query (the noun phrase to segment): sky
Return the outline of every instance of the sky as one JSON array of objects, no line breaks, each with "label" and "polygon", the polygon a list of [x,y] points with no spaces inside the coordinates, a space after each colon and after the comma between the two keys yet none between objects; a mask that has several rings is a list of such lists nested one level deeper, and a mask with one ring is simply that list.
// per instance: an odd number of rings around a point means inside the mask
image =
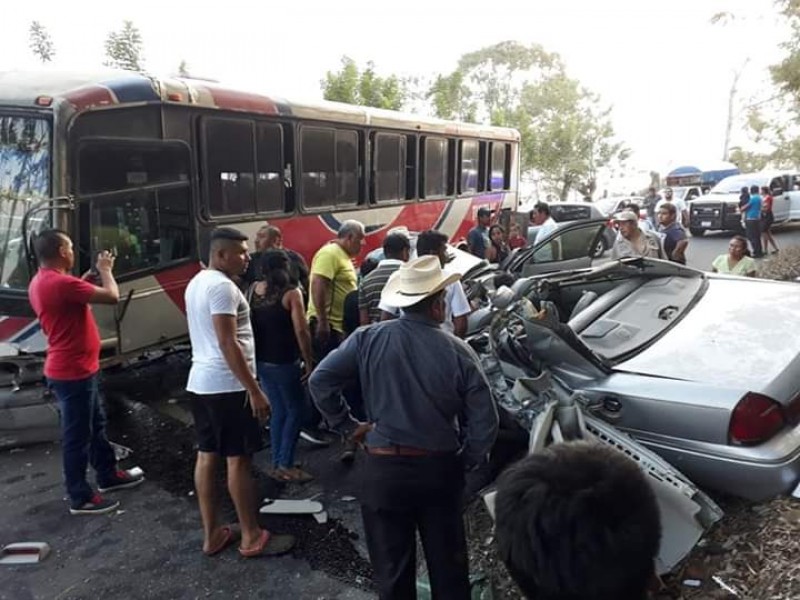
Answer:
[{"label": "sky", "polygon": [[[71,70],[95,69],[103,63],[103,39],[129,18],[142,32],[146,70],[157,75],[174,75],[183,59],[193,75],[212,78],[230,85],[302,100],[321,98],[320,82],[326,71],[336,69],[345,54],[362,64],[371,59],[381,74],[426,75],[451,71],[462,54],[505,40],[542,44],[546,50],[560,54],[570,74],[610,103],[617,136],[633,151],[632,169],[666,171],[674,166],[721,159],[729,93],[735,70],[742,68],[733,145],[748,145],[741,107],[775,93],[769,86],[768,66],[781,60],[780,43],[787,35],[777,18],[772,0],[462,0],[407,0],[400,2],[357,0],[275,2],[152,0],[130,2],[41,0],[15,5],[13,11],[3,11],[3,35],[0,39],[0,70],[41,68],[28,48],[28,27],[36,19],[50,30],[58,54],[48,69]],[[711,17],[722,10],[737,17],[725,26],[710,24]]]}]

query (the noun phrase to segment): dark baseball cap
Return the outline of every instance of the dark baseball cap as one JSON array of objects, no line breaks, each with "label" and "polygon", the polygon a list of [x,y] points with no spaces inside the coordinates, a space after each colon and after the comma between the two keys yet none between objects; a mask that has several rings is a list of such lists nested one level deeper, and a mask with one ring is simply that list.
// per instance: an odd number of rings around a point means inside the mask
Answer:
[{"label": "dark baseball cap", "polygon": [[490,216],[492,215],[494,211],[486,207],[480,207],[477,212],[477,216],[480,217]]}]

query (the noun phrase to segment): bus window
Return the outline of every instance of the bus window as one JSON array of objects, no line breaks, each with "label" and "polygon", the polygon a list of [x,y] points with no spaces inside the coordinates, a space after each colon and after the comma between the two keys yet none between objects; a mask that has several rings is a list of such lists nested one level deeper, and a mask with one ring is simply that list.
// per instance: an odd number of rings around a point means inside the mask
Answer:
[{"label": "bus window", "polygon": [[507,145],[502,143],[492,143],[491,147],[490,186],[490,191],[508,189],[507,172]]},{"label": "bus window", "polygon": [[374,198],[377,203],[384,202],[400,201],[406,198],[406,137],[402,135],[379,133],[374,136],[373,156],[374,172]]},{"label": "bus window", "polygon": [[257,174],[256,203],[258,212],[268,212],[283,211],[283,186],[281,176],[283,162],[282,153],[283,143],[281,125],[269,123],[259,123],[257,127]]},{"label": "bus window", "polygon": [[418,189],[417,180],[417,162],[418,140],[417,135],[406,135],[406,153],[405,176],[405,188],[406,192],[405,199],[410,200],[416,198]]},{"label": "bus window", "polygon": [[251,214],[255,212],[255,184],[254,180],[255,166],[253,131],[253,122],[245,120],[214,118],[207,118],[205,124],[206,177],[208,188],[208,205],[211,215]]},{"label": "bus window", "polygon": [[121,277],[128,273],[161,267],[167,264],[187,258],[191,255],[192,245],[191,220],[189,210],[189,186],[155,191],[135,191],[116,197],[108,197],[91,202],[91,250],[93,255],[102,250],[109,250],[116,254],[115,274]]},{"label": "bus window", "polygon": [[448,190],[448,168],[449,156],[448,141],[443,138],[435,138],[429,137],[424,139],[424,144],[423,148],[424,152],[423,159],[424,164],[423,177],[423,197],[430,198],[445,196]]},{"label": "bus window", "polygon": [[303,204],[306,209],[322,208],[338,205],[353,205],[359,201],[358,184],[358,132],[351,130],[315,127],[303,127],[301,131],[301,180]]},{"label": "bus window", "polygon": [[117,140],[87,140],[82,145],[79,152],[79,176],[78,189],[80,193],[90,194],[122,190],[135,187],[174,183],[189,183],[189,157],[188,148],[180,143],[146,142],[136,142]]},{"label": "bus window", "polygon": [[479,142],[471,140],[462,140],[460,143],[460,170],[459,193],[464,194],[476,193],[479,189]]}]

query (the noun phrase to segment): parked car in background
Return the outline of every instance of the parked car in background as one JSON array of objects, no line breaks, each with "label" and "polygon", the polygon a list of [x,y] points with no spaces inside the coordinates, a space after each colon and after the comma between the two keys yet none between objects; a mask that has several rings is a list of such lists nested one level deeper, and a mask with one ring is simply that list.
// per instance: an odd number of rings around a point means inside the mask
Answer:
[{"label": "parked car in background", "polygon": [[[606,227],[596,245],[593,256],[595,258],[602,257],[606,251],[612,247],[616,238],[616,230],[607,213],[602,210],[596,203],[578,202],[554,202],[549,204],[552,218],[560,225],[580,221],[587,221],[601,219],[607,219]],[[537,226],[529,225],[527,231],[528,246],[533,245],[538,230]],[[526,214],[532,207],[527,207]]]},{"label": "parked car in background", "polygon": [[615,196],[613,197],[602,198],[595,201],[594,205],[598,207],[603,214],[610,217],[619,212],[631,204],[637,204],[641,209],[644,198],[641,196]]}]

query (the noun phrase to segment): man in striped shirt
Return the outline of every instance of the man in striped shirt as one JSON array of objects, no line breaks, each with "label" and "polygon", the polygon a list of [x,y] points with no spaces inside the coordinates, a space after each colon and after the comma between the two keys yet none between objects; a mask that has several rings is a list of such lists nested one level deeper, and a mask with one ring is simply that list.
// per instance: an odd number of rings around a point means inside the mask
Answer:
[{"label": "man in striped shirt", "polygon": [[408,236],[399,232],[389,234],[384,238],[383,247],[385,257],[374,270],[361,281],[358,293],[359,315],[360,326],[367,325],[381,320],[381,311],[379,307],[381,293],[389,278],[403,263],[409,260],[410,252],[410,242]]}]

